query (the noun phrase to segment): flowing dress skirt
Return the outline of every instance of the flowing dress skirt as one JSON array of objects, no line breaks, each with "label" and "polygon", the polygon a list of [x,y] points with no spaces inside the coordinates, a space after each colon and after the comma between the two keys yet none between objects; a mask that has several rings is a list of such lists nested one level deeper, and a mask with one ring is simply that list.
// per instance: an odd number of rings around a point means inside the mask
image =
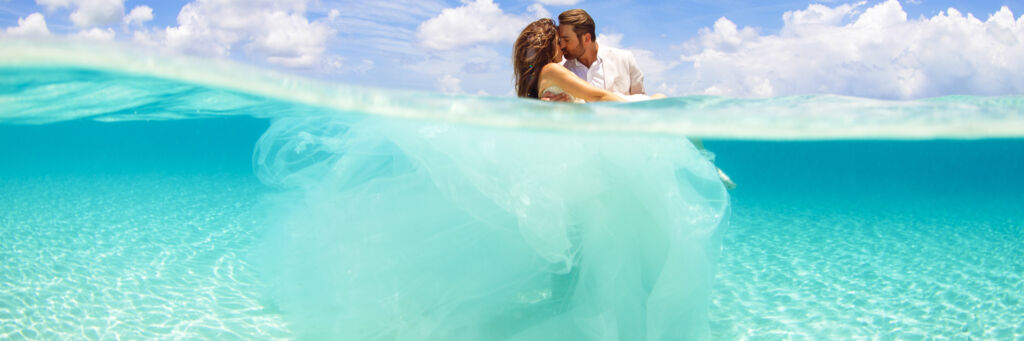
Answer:
[{"label": "flowing dress skirt", "polygon": [[253,163],[262,181],[283,189],[267,201],[266,243],[258,253],[271,301],[286,314],[300,337],[361,340],[665,340],[707,339],[709,293],[722,230],[728,225],[729,199],[712,164],[683,136],[612,134],[478,127],[439,122],[372,118],[289,118],[276,120],[260,140]]}]

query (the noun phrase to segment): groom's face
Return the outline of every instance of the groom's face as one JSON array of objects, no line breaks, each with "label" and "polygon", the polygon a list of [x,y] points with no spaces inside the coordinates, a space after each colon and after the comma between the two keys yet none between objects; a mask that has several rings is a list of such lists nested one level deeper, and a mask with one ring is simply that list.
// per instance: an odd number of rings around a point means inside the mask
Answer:
[{"label": "groom's face", "polygon": [[574,31],[574,25],[565,24],[558,27],[559,35],[559,44],[565,59],[576,59],[584,54],[584,48],[582,44]]}]

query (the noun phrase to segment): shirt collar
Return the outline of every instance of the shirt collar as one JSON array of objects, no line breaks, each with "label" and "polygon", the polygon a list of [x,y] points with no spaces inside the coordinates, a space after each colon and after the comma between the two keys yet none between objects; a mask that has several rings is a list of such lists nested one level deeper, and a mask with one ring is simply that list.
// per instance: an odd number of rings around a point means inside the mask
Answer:
[{"label": "shirt collar", "polygon": [[[606,53],[607,48],[603,49],[599,47],[597,55],[595,62],[591,64],[591,68],[599,62],[603,62],[604,57]],[[563,66],[567,67],[574,66],[586,67],[580,62],[576,59],[565,59]]]}]

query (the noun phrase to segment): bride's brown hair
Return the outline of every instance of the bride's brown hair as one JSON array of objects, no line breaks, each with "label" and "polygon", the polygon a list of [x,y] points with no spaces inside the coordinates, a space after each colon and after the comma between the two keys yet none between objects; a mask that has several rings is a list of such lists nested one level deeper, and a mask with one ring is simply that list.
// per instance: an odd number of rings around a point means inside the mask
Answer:
[{"label": "bride's brown hair", "polygon": [[558,48],[554,43],[557,36],[557,28],[552,20],[547,18],[534,21],[524,28],[515,42],[513,54],[513,63],[515,75],[515,84],[517,96],[522,97],[539,98],[538,82],[541,69],[553,60]]}]

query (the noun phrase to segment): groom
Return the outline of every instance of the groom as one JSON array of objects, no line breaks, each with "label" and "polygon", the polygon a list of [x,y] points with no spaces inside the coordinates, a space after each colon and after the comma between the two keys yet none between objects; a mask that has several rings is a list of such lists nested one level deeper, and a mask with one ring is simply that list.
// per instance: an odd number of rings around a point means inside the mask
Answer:
[{"label": "groom", "polygon": [[[559,43],[565,59],[563,65],[582,79],[594,86],[625,96],[637,94],[644,94],[643,79],[643,73],[639,70],[634,57],[629,51],[608,47],[600,47],[596,41],[594,20],[587,12],[581,9],[573,9],[561,13],[558,18]],[[555,101],[569,101],[568,95],[563,93],[556,96],[546,92],[541,95],[541,99]]]}]

